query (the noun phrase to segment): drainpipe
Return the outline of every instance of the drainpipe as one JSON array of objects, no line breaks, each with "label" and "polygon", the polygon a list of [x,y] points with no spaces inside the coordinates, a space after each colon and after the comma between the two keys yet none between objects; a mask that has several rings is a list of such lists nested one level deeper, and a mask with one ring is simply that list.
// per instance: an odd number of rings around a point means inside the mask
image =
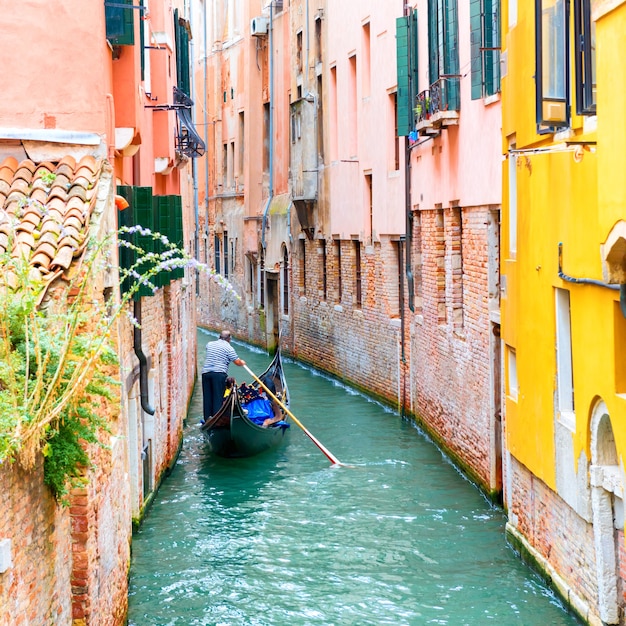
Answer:
[{"label": "drainpipe", "polygon": [[133,313],[136,323],[133,328],[133,345],[135,353],[139,361],[140,371],[139,381],[140,383],[140,397],[142,410],[150,415],[155,415],[155,409],[149,404],[148,391],[148,368],[147,359],[142,349],[141,316],[141,299],[134,302],[134,311]]},{"label": "drainpipe", "polygon": [[565,281],[576,284],[584,284],[597,286],[606,288],[620,292],[620,309],[623,315],[626,319],[626,284],[613,284],[594,279],[586,278],[575,278],[564,273],[562,269],[562,250],[563,244],[559,241],[558,248],[558,277]]},{"label": "drainpipe", "polygon": [[270,98],[269,135],[269,196],[263,213],[262,222],[262,238],[261,240],[263,251],[266,247],[265,235],[269,210],[274,192],[273,169],[273,163],[274,141],[273,135],[274,105],[274,65],[273,42],[273,0],[269,4],[270,9],[269,30],[269,66]]},{"label": "drainpipe", "polygon": [[208,152],[208,122],[207,99],[208,52],[207,14],[207,2],[203,2],[203,12],[204,52],[204,81],[203,86],[204,104],[203,111],[205,144],[207,151],[205,155],[205,205],[206,215],[205,234],[206,238],[205,243],[205,262],[208,263],[209,233],[209,175]]},{"label": "drainpipe", "polygon": [[[199,222],[198,193],[197,166],[195,158],[192,158],[193,197],[195,226],[194,231],[194,257],[198,260],[199,248],[199,238],[198,234]],[[190,45],[191,69],[191,97],[195,104],[197,97],[195,85],[195,48],[193,38],[191,38]],[[193,18],[193,1],[189,9],[189,16],[190,28],[192,32],[194,27]],[[199,295],[199,274],[196,270],[196,295]],[[195,105],[194,106],[194,116],[195,118]],[[194,119],[194,126],[197,120]]]}]

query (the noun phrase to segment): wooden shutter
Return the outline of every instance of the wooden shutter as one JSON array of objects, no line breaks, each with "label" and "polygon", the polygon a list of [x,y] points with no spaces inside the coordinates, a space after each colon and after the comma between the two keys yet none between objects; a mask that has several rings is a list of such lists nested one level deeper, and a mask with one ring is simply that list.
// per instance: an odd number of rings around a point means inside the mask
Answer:
[{"label": "wooden shutter", "polygon": [[411,132],[413,124],[412,108],[410,82],[410,73],[409,38],[410,32],[408,19],[405,17],[396,18],[396,39],[397,61],[397,93],[396,104],[398,136],[406,136]]},{"label": "wooden shutter", "polygon": [[481,48],[483,47],[482,26],[482,0],[470,0],[470,39],[471,61],[471,99],[478,99],[483,97],[483,60]]},{"label": "wooden shutter", "polygon": [[[134,10],[132,7],[133,0],[111,0],[111,4],[105,1],[106,37],[112,45],[134,45]],[[113,5],[123,4],[128,5],[128,8]]]}]

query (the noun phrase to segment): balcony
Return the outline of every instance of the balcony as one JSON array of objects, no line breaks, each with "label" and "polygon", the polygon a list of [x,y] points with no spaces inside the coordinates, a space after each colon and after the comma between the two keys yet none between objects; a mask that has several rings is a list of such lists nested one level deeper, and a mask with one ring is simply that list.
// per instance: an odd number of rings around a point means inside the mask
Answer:
[{"label": "balcony", "polygon": [[459,77],[443,77],[431,85],[430,89],[422,91],[416,96],[415,117],[415,129],[425,135],[438,135],[442,129],[452,125],[458,125],[460,104],[459,87]]}]

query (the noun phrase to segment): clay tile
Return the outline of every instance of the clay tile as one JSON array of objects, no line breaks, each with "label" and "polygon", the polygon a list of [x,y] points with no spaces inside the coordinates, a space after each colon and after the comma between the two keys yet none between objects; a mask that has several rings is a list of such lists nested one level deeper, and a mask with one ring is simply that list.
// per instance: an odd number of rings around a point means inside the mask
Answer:
[{"label": "clay tile", "polygon": [[10,187],[10,183],[1,178],[0,179],[0,193],[3,193],[4,195],[8,195]]},{"label": "clay tile", "polygon": [[72,227],[76,229],[77,233],[81,233],[83,226],[84,222],[85,221],[73,215],[69,217],[66,216],[63,226],[67,229]]},{"label": "clay tile", "polygon": [[28,168],[20,166],[15,173],[14,177],[14,181],[21,180],[25,181],[28,185],[32,182],[33,176],[32,172]]},{"label": "clay tile", "polygon": [[56,243],[57,239],[60,234],[61,230],[60,224],[50,217],[46,217],[42,222],[40,231],[41,235],[41,240],[43,241],[45,237],[50,236],[55,238],[51,243]]},{"label": "clay tile", "polygon": [[72,186],[67,195],[68,199],[74,197],[78,197],[84,202],[86,202],[86,188],[77,185]]},{"label": "clay tile", "polygon": [[16,158],[12,156],[8,156],[10,157],[5,158],[0,167],[5,167],[9,168],[14,173],[17,169],[19,164]]},{"label": "clay tile", "polygon": [[34,252],[38,254],[41,253],[45,254],[50,258],[48,259],[53,259],[55,255],[57,250],[57,246],[49,242],[45,241],[39,241],[38,244],[34,250]]},{"label": "clay tile", "polygon": [[59,161],[57,168],[64,164],[68,165],[71,169],[73,172],[76,166],[76,162],[73,156],[69,155],[68,155],[64,157]]},{"label": "clay tile", "polygon": [[5,211],[10,215],[16,216],[20,210],[20,206],[19,202],[15,199],[10,199],[7,197],[5,204]]},{"label": "clay tile", "polygon": [[29,182],[22,178],[14,178],[10,191],[18,191],[25,195],[28,195],[29,189]]},{"label": "clay tile", "polygon": [[65,190],[69,189],[71,185],[70,183],[71,175],[67,176],[64,174],[57,174],[57,175],[53,182],[51,186],[52,188],[56,187],[60,187]]},{"label": "clay tile", "polygon": [[74,178],[73,183],[73,185],[79,185],[87,190],[91,188],[92,184],[92,182],[91,178],[87,178],[87,177],[82,175]]},{"label": "clay tile", "polygon": [[58,238],[60,230],[56,232],[52,229],[48,228],[44,231],[42,226],[39,239],[38,245],[49,244],[53,246],[56,251]]},{"label": "clay tile", "polygon": [[[42,280],[43,278],[42,274],[39,268],[33,267],[32,267],[29,272],[29,280],[32,282],[38,282]],[[32,260],[31,258],[31,262],[32,264]]]},{"label": "clay tile", "polygon": [[[23,232],[30,235],[35,229],[35,225],[31,221],[27,221],[21,220],[15,230],[19,233]],[[34,243],[34,238],[33,241]]]},{"label": "clay tile", "polygon": [[7,197],[5,193],[3,193],[1,187],[0,189],[0,208],[2,208],[3,207]]},{"label": "clay tile", "polygon": [[73,179],[75,183],[77,179],[83,179],[87,180],[86,188],[91,185],[94,178],[94,173],[87,167],[80,167],[75,173]]},{"label": "clay tile", "polygon": [[60,176],[66,177],[68,180],[74,175],[73,168],[66,163],[62,163],[57,166],[56,170],[57,178]]},{"label": "clay tile", "polygon": [[47,202],[48,195],[46,190],[40,188],[36,188],[31,190],[30,199],[39,203],[43,205]]},{"label": "clay tile", "polygon": [[32,249],[35,244],[34,238],[30,231],[18,230],[15,238],[18,243],[25,245]]},{"label": "clay tile", "polygon": [[0,179],[10,185],[12,183],[14,176],[14,171],[8,167],[2,166],[0,169]]},{"label": "clay tile", "polygon": [[86,204],[79,196],[75,195],[68,198],[66,205],[66,211],[68,214],[71,209],[77,209],[83,214],[86,210]]},{"label": "clay tile", "polygon": [[71,246],[72,250],[76,250],[79,246],[78,237],[78,233],[75,228],[71,227],[69,228],[64,228],[63,235],[57,244],[59,249],[65,246]]},{"label": "clay tile", "polygon": [[73,256],[73,250],[71,246],[66,245],[58,249],[57,253],[54,258],[50,264],[50,268],[59,267],[64,269],[68,269],[71,264]]},{"label": "clay tile", "polygon": [[47,271],[51,262],[51,258],[46,254],[42,252],[37,252],[30,258],[30,265],[37,267],[41,267]]},{"label": "clay tile", "polygon": [[67,200],[67,193],[62,187],[58,186],[54,186],[49,193],[49,200],[55,197],[61,199],[64,204]]},{"label": "clay tile", "polygon": [[41,221],[41,216],[39,212],[35,210],[29,208],[28,212],[23,215],[21,222],[22,224],[29,223],[33,224],[35,227],[38,226]]},{"label": "clay tile", "polygon": [[45,161],[38,164],[34,174],[36,178],[40,177],[43,173],[51,173],[55,172],[56,167],[53,163],[49,161]]},{"label": "clay tile", "polygon": [[25,159],[19,163],[19,169],[24,168],[26,168],[31,174],[35,171],[37,166],[36,165],[33,161],[29,159]]},{"label": "clay tile", "polygon": [[86,155],[81,158],[76,169],[79,169],[83,167],[87,167],[92,173],[96,171],[98,164],[96,158],[91,155]]},{"label": "clay tile", "polygon": [[58,210],[53,208],[48,211],[48,215],[50,220],[57,223],[59,225],[63,223],[64,215],[64,213],[62,213]]},{"label": "clay tile", "polygon": [[11,203],[14,202],[18,204],[18,209],[25,204],[26,200],[26,196],[21,192],[17,190],[12,190],[7,197],[7,203]]},{"label": "clay tile", "polygon": [[70,203],[67,204],[68,209],[65,215],[65,220],[67,223],[68,217],[72,217],[76,218],[80,220],[81,224],[85,222],[85,213],[82,209],[75,206],[70,209]]},{"label": "clay tile", "polygon": [[46,205],[49,210],[57,210],[60,214],[64,214],[66,209],[66,204],[65,200],[59,197],[55,196],[53,197],[49,197],[48,201]]}]

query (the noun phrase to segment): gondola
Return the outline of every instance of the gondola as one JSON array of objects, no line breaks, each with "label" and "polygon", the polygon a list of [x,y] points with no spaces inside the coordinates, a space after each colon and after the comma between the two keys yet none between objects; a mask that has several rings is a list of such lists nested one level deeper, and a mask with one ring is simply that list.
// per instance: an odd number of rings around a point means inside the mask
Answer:
[{"label": "gondola", "polygon": [[[253,456],[262,452],[280,445],[284,440],[290,424],[284,419],[265,428],[248,418],[244,403],[245,399],[242,387],[235,385],[232,392],[226,397],[222,406],[217,414],[201,425],[201,432],[215,455],[228,458]],[[275,395],[288,409],[289,405],[289,394],[279,349],[275,355],[269,366],[259,378],[263,381],[267,375],[274,383],[276,391]],[[259,383],[255,381],[247,386],[258,390]]]}]

